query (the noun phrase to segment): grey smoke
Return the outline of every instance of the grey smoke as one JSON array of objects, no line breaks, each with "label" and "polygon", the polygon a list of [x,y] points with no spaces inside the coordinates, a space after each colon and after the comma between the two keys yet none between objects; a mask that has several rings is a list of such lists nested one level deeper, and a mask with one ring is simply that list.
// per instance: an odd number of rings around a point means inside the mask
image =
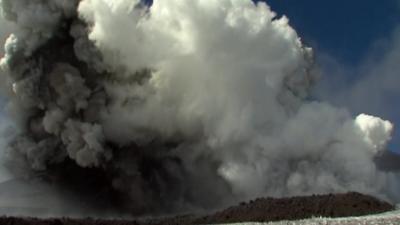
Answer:
[{"label": "grey smoke", "polygon": [[[316,80],[312,50],[304,46],[297,34],[289,25],[286,17],[278,18],[265,3],[254,4],[251,0],[198,0],[192,1],[170,0],[158,0],[149,8],[134,0],[32,1],[24,0],[2,1],[1,3],[5,18],[14,23],[15,30],[5,43],[5,55],[1,60],[2,73],[7,81],[4,90],[8,93],[9,113],[14,119],[16,132],[8,146],[12,167],[28,167],[31,173],[49,174],[58,178],[49,180],[73,189],[81,183],[84,188],[76,188],[79,196],[95,192],[115,195],[125,210],[137,214],[181,211],[209,207],[217,207],[237,201],[258,196],[283,196],[316,193],[358,191],[396,201],[390,189],[397,181],[392,174],[376,169],[373,157],[385,150],[394,126],[388,121],[362,113],[354,119],[346,109],[333,107],[327,103],[308,101],[307,97]],[[88,180],[97,181],[96,185],[82,184]],[[65,168],[71,176],[66,178]]]},{"label": "grey smoke", "polygon": [[[393,118],[400,113],[400,109],[397,105],[397,97],[400,93],[397,87],[400,81],[398,61],[399,63],[400,37],[400,30],[398,26],[393,32],[390,37],[377,41],[372,45],[371,50],[360,64],[353,68],[349,68],[349,66],[345,66],[328,56],[322,57],[324,63],[329,71],[325,71],[326,75],[321,83],[318,91],[320,96],[326,99],[337,105],[343,106],[349,109],[353,112],[369,111],[375,114]],[[357,81],[346,81],[347,77],[351,75],[360,77]],[[363,100],[368,98],[368,101]],[[334,76],[336,79],[332,79]]]}]

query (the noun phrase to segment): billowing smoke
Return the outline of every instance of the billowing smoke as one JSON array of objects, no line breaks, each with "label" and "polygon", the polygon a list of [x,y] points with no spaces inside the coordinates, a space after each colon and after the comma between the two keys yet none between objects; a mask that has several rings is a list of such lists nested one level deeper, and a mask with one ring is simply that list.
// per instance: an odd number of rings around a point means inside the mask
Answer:
[{"label": "billowing smoke", "polygon": [[317,193],[358,191],[396,201],[391,188],[396,174],[379,171],[374,164],[374,157],[385,149],[394,126],[389,122],[363,113],[354,119],[346,110],[333,107],[326,103],[309,100],[309,94],[317,78],[314,71],[312,50],[304,46],[297,34],[289,25],[286,17],[278,18],[265,3],[254,4],[251,0],[156,0],[150,8],[138,0],[1,0],[4,18],[14,23],[15,29],[5,42],[5,56],[0,60],[8,101],[9,114],[15,121],[16,132],[8,146],[12,169],[25,167],[34,174],[45,174],[49,181],[64,185],[80,194],[99,193],[123,209],[136,214],[177,212],[185,210],[217,207],[237,201],[259,196],[282,196]]}]

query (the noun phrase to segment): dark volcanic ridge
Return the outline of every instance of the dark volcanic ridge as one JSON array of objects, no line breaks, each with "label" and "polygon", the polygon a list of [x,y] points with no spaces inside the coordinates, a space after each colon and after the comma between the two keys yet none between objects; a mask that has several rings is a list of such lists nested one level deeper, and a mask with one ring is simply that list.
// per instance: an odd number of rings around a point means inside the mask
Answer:
[{"label": "dark volcanic ridge", "polygon": [[227,223],[248,222],[262,222],[305,219],[313,217],[332,217],[330,218],[340,217],[361,216],[382,213],[388,211],[394,210],[394,206],[388,203],[369,196],[354,192],[343,194],[311,195],[313,196],[281,198],[259,198],[248,202],[244,202],[240,204],[209,215],[184,215],[172,217],[153,219],[123,220],[103,220],[87,218],[83,219],[54,218],[48,219],[5,217],[0,218],[0,224],[37,225],[41,224],[52,225],[105,225],[109,224],[116,225],[156,225],[167,224],[186,225],[209,224]]}]

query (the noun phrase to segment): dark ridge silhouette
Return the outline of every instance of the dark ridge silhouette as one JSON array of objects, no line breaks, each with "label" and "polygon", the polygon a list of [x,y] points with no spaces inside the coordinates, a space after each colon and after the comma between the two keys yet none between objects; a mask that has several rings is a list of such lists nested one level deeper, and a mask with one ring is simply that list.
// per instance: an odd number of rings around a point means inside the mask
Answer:
[{"label": "dark ridge silhouette", "polygon": [[103,220],[87,218],[85,219],[74,219],[62,218],[46,219],[28,218],[6,217],[0,218],[0,224],[19,225],[115,225],[160,225],[164,224],[173,225],[173,224],[180,225],[213,224],[224,223],[251,222],[264,222],[286,220],[296,220],[319,216],[324,217],[339,217],[360,216],[380,213],[393,210],[394,206],[386,202],[377,199],[373,197],[353,192],[345,194],[314,195],[303,197],[275,198],[260,198],[228,208],[210,215],[185,215],[166,218],[127,220]]}]

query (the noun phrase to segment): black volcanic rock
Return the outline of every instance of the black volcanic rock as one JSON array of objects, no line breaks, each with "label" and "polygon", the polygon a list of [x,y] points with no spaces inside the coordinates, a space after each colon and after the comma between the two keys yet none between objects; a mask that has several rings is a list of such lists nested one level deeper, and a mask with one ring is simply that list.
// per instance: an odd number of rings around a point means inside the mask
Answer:
[{"label": "black volcanic rock", "polygon": [[43,219],[27,218],[5,217],[0,218],[0,224],[31,225],[106,225],[160,225],[164,224],[189,225],[223,223],[248,222],[263,222],[285,220],[294,220],[303,219],[320,216],[325,217],[342,217],[367,215],[380,213],[393,210],[394,206],[388,203],[379,200],[373,197],[353,192],[345,194],[316,195],[304,197],[276,198],[259,198],[255,200],[225,209],[216,213],[205,216],[192,215],[188,215],[165,218],[140,220],[101,220],[86,218],[88,219],[69,219],[65,218],[57,219]]},{"label": "black volcanic rock", "polygon": [[243,222],[247,221],[258,222],[286,220],[295,220],[316,217],[340,217],[359,216],[379,213],[395,209],[391,204],[381,201],[373,197],[353,192],[345,194],[314,195],[306,197],[274,198],[261,198],[229,208],[225,210],[218,212],[213,215],[203,218],[204,223],[224,223]]}]

